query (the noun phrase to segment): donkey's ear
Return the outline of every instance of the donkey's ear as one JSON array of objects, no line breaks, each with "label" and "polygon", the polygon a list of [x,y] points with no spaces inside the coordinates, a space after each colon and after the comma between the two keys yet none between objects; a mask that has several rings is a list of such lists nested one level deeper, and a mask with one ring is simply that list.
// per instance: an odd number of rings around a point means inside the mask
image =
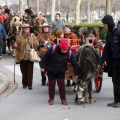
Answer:
[{"label": "donkey's ear", "polygon": [[17,20],[15,17],[14,22]]}]

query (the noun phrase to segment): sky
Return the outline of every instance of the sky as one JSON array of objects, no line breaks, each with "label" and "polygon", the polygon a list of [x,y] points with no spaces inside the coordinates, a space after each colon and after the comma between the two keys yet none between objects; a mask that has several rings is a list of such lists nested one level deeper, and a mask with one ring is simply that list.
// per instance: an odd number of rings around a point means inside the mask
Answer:
[{"label": "sky", "polygon": [[[20,1],[18,0],[8,0],[8,3],[16,3],[14,2],[18,3]],[[5,5],[5,0],[0,0],[2,1],[2,5]],[[27,1],[28,0],[24,0],[22,1],[26,3]]]}]

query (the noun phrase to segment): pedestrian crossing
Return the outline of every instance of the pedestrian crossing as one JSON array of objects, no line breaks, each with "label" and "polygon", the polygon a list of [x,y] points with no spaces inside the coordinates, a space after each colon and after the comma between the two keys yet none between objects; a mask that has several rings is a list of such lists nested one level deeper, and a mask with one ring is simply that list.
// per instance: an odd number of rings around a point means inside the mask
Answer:
[{"label": "pedestrian crossing", "polygon": [[[19,76],[23,75],[21,73],[19,64],[18,64],[16,65],[15,66],[15,74]],[[4,66],[4,67],[12,72],[14,72],[14,65],[8,65]],[[39,64],[40,63],[34,63],[34,68],[36,68],[40,69]]]}]

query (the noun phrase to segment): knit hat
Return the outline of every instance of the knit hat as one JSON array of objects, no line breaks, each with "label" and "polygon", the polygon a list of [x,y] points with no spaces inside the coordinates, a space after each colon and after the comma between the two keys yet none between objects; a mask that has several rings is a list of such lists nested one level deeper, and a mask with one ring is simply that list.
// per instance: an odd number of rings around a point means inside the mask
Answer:
[{"label": "knit hat", "polygon": [[60,49],[64,50],[68,50],[69,44],[67,39],[63,38],[60,40],[59,47]]},{"label": "knit hat", "polygon": [[70,25],[65,25],[65,27],[69,28],[72,32],[73,27]]},{"label": "knit hat", "polygon": [[58,29],[54,31],[54,35],[57,37],[61,37],[59,36],[62,35],[64,32],[62,30]]},{"label": "knit hat", "polygon": [[108,24],[113,24],[114,22],[113,17],[111,15],[107,15],[103,17],[102,22],[105,24],[110,25]]}]

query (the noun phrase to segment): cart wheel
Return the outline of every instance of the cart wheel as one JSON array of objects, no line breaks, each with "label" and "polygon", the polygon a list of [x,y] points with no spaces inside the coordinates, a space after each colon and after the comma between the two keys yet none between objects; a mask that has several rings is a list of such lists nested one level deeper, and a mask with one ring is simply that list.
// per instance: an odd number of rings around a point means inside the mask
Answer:
[{"label": "cart wheel", "polygon": [[96,77],[94,83],[95,81],[95,86],[96,92],[98,92],[99,93],[101,89],[102,85],[102,79],[103,81],[102,75],[98,75],[100,76]]}]

